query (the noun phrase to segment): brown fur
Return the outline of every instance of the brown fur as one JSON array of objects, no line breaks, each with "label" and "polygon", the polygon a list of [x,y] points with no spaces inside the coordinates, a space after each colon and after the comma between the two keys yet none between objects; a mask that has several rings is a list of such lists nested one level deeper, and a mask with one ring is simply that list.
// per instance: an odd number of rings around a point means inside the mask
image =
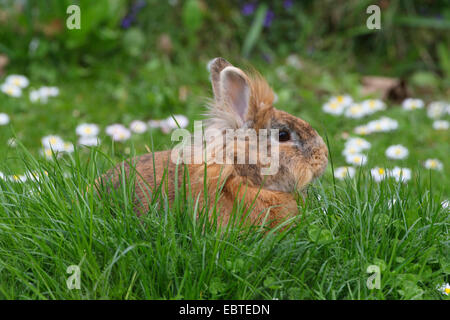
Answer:
[{"label": "brown fur", "polygon": [[[291,216],[298,215],[298,210],[295,191],[302,190],[315,178],[321,175],[327,164],[327,149],[322,139],[308,123],[283,111],[273,108],[274,94],[266,81],[257,73],[249,75],[234,67],[223,58],[217,58],[209,64],[215,100],[211,103],[207,128],[214,128],[223,131],[227,129],[237,129],[241,127],[253,128],[257,131],[264,128],[289,129],[293,140],[279,144],[280,166],[277,174],[265,176],[260,175],[261,164],[222,165],[206,162],[207,198],[215,199],[217,190],[223,185],[218,202],[220,224],[225,225],[230,221],[233,208],[238,200],[242,200],[242,205],[249,210],[249,223],[260,224],[267,220],[272,228]],[[175,193],[175,180],[181,187],[185,167],[189,171],[190,185],[194,199],[200,198],[200,203],[204,203],[205,197],[204,175],[205,164],[179,165],[177,178],[176,176],[177,166],[170,160],[170,150],[142,155],[130,161],[136,170],[136,210],[139,215],[148,211],[148,203],[159,186],[166,190],[169,201],[173,201]],[[123,164],[127,177],[130,173],[130,165],[124,161],[106,174],[98,181],[103,183],[109,181],[116,187],[120,184],[120,172]],[[244,118],[239,116],[239,110],[233,104],[235,100],[227,99],[227,95],[240,98],[245,97],[243,87],[248,87],[250,94]],[[224,90],[225,84],[221,83],[221,76],[229,82]],[[210,207],[215,201],[209,201]],[[228,72],[225,76],[221,71]]]}]

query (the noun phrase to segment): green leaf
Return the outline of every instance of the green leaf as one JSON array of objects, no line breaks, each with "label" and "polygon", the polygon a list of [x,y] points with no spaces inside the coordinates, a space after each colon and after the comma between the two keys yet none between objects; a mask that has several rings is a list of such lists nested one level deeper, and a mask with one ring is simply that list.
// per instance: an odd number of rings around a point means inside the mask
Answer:
[{"label": "green leaf", "polygon": [[311,240],[312,241],[320,244],[325,243],[332,240],[332,235],[330,230],[326,229],[322,229],[317,226],[313,225],[308,228],[308,234]]},{"label": "green leaf", "polygon": [[242,54],[244,57],[248,57],[253,48],[257,41],[260,35],[263,25],[267,10],[267,6],[265,4],[261,4],[258,8],[254,19],[251,27],[246,37],[243,45]]}]

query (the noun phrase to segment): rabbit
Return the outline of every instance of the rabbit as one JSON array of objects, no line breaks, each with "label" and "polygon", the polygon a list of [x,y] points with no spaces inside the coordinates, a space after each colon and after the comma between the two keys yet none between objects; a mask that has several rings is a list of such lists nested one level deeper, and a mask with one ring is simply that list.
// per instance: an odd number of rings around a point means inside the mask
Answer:
[{"label": "rabbit", "polygon": [[[232,219],[233,208],[238,200],[248,212],[243,220],[254,225],[266,224],[273,228],[287,219],[299,215],[296,192],[304,190],[312,180],[322,175],[328,163],[328,150],[322,138],[307,122],[273,106],[275,95],[266,81],[257,72],[247,73],[219,57],[212,60],[208,65],[214,98],[209,105],[206,124],[206,129],[213,129],[224,134],[226,130],[251,129],[259,132],[263,129],[277,129],[278,157],[279,164],[277,172],[271,175],[262,175],[261,170],[264,166],[259,162],[251,164],[224,163],[209,162],[206,158],[200,163],[179,165],[172,159],[173,150],[160,151],[143,155],[121,163],[99,178],[101,183],[108,181],[116,188],[120,181],[121,169],[128,176],[133,167],[136,171],[136,211],[139,216],[146,212],[155,188],[162,186],[161,190],[166,190],[169,201],[174,201],[176,187],[182,185],[184,176],[187,170],[190,180],[189,186],[194,200],[217,199],[217,221],[225,227]],[[233,147],[235,152],[246,152],[249,144],[244,142],[240,148]]]}]

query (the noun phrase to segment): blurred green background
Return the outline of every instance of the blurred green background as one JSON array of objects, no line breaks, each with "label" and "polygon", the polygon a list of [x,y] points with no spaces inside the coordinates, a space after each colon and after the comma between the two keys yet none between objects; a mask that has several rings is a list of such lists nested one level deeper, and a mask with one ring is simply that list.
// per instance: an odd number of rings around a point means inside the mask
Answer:
[{"label": "blurred green background", "polygon": [[[190,120],[202,118],[205,98],[212,96],[206,65],[211,58],[221,56],[241,67],[252,65],[262,73],[273,87],[279,98],[277,106],[309,121],[320,133],[329,135],[330,141],[338,147],[343,144],[342,133],[351,132],[360,121],[349,119],[336,119],[321,112],[321,105],[332,95],[349,93],[357,100],[363,100],[361,78],[366,75],[386,76],[405,80],[409,96],[419,97],[427,103],[437,100],[448,101],[450,96],[450,6],[447,0],[398,1],[393,0],[283,1],[127,0],[14,0],[0,0],[0,55],[2,61],[0,79],[10,74],[23,74],[31,80],[28,90],[44,85],[58,86],[61,95],[45,104],[31,104],[27,96],[17,99],[0,95],[1,112],[11,115],[11,126],[0,128],[1,159],[7,159],[14,151],[6,147],[8,139],[15,134],[31,152],[38,153],[41,137],[56,133],[71,141],[76,141],[75,127],[80,123],[91,122],[104,126],[117,122],[128,124],[133,120],[163,119],[173,114],[185,114]],[[400,120],[404,131],[397,134],[397,140],[418,152],[405,164],[413,166],[427,157],[437,157],[444,161],[447,157],[448,138],[446,133],[429,130],[431,122],[420,109],[415,117],[409,116]],[[367,6],[377,4],[381,10],[381,30],[369,30],[366,26]],[[67,7],[75,3],[81,8],[81,30],[66,28]],[[170,147],[170,136],[157,130],[153,134],[155,149]],[[391,134],[377,135],[374,148],[381,154],[391,141]],[[145,151],[145,146],[150,144],[149,136],[133,136],[131,140],[139,154]],[[399,107],[399,101],[387,101],[391,115],[404,116]],[[125,143],[114,148],[119,156],[130,151]],[[408,130],[408,124],[415,124],[414,130]],[[13,160],[9,165],[14,168],[18,162]],[[378,93],[368,96],[382,98]],[[417,131],[424,132],[419,138]]]}]

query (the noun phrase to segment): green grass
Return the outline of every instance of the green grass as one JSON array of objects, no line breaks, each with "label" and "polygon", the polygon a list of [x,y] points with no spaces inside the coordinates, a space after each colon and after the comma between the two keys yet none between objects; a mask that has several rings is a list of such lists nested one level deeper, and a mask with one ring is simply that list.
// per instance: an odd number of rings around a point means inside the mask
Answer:
[{"label": "green grass", "polygon": [[[279,97],[278,107],[304,119],[328,139],[334,167],[344,165],[342,132],[351,132],[355,126],[386,115],[399,121],[399,130],[389,133],[377,133],[364,138],[372,143],[368,163],[352,180],[334,181],[331,164],[323,177],[310,187],[298,221],[289,231],[266,232],[257,228],[230,228],[222,231],[210,224],[194,199],[185,200],[181,189],[173,206],[169,207],[163,194],[153,199],[154,207],[146,216],[139,218],[133,213],[131,180],[113,194],[102,193],[101,199],[86,188],[102,173],[123,158],[146,152],[145,144],[157,150],[171,148],[170,137],[156,130],[144,135],[134,135],[130,141],[114,144],[102,133],[103,143],[99,150],[81,149],[54,162],[39,158],[40,139],[47,134],[57,134],[75,143],[75,126],[82,122],[95,122],[104,127],[110,123],[163,118],[178,113],[186,114],[191,120],[201,118],[203,97],[211,96],[205,63],[175,65],[168,61],[156,59],[146,65],[121,68],[117,61],[108,61],[92,70],[89,78],[70,76],[58,83],[48,83],[60,87],[61,94],[44,105],[29,104],[26,96],[15,99],[0,94],[1,111],[11,115],[11,126],[0,127],[0,171],[9,175],[31,171],[39,173],[39,182],[18,183],[0,180],[0,298],[7,299],[272,299],[434,299],[446,298],[435,287],[449,281],[449,212],[442,208],[441,201],[449,198],[450,188],[448,149],[448,134],[433,130],[424,110],[407,113],[391,103],[388,110],[360,120],[331,117],[320,110],[326,96],[318,97],[318,92],[330,94],[349,93],[359,100],[359,75],[335,68],[322,67],[309,63],[299,72],[279,61],[269,66],[256,66],[269,80]],[[396,165],[413,169],[413,179],[404,185],[389,179],[378,184],[371,179],[367,169],[376,166],[392,167]],[[383,155],[387,146],[399,143],[408,147],[411,155],[405,160],[390,161]],[[70,265],[79,265],[81,270],[81,290],[67,290],[66,281],[70,274],[65,272]],[[378,265],[381,269],[381,289],[369,290],[366,285],[368,265]],[[444,172],[429,172],[420,165],[429,157],[438,158],[444,163]],[[449,99],[443,92],[436,89],[423,98],[428,101]],[[284,82],[276,76],[276,67],[284,68],[290,79]],[[179,86],[187,86],[189,93],[186,102],[178,97]],[[24,147],[8,147],[6,141],[15,135]],[[30,75],[32,87],[46,84]],[[397,203],[388,207],[393,198]]]},{"label": "green grass", "polygon": [[[362,172],[357,178],[333,185],[330,181],[314,184],[301,208],[302,216],[290,230],[285,231],[238,227],[221,230],[208,222],[200,206],[193,199],[184,200],[182,187],[177,194],[173,206],[169,207],[163,194],[158,196],[148,215],[138,218],[133,212],[131,180],[110,194],[103,193],[99,199],[93,190],[85,192],[100,172],[99,164],[110,160],[93,149],[88,163],[82,162],[77,152],[71,159],[40,163],[27,155],[24,159],[31,170],[39,173],[40,181],[25,184],[1,182],[0,259],[0,297],[6,299],[247,299],[380,299],[442,298],[436,287],[443,282],[449,269],[448,250],[448,211],[443,210],[439,202],[440,197],[431,190],[422,188],[418,180],[406,186],[389,181],[377,185]],[[81,290],[67,290],[66,281],[69,276],[66,272],[69,265],[79,265],[81,272]],[[381,269],[381,289],[369,290],[366,286],[368,265],[378,265]],[[398,200],[389,208],[391,199]]]}]

